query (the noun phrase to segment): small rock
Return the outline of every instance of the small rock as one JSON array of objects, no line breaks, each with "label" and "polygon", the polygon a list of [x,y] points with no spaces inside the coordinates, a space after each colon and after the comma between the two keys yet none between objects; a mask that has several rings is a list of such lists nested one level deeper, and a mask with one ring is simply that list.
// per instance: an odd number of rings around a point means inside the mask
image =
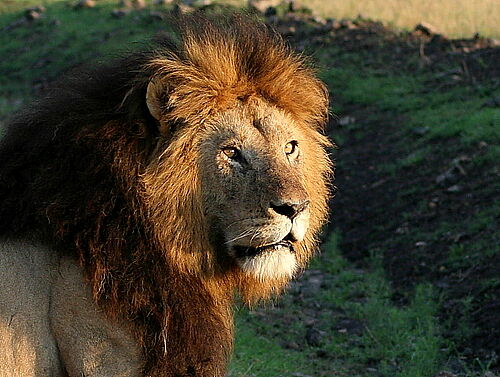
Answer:
[{"label": "small rock", "polygon": [[129,14],[131,10],[129,9],[123,8],[125,9],[115,9],[111,12],[111,16],[115,18],[121,18]]},{"label": "small rock", "polygon": [[79,0],[74,6],[75,9],[90,8],[91,8],[95,7],[96,3],[94,0]]},{"label": "small rock", "polygon": [[313,318],[307,318],[304,322],[305,325],[308,326],[312,326],[317,323],[317,320]]},{"label": "small rock", "polygon": [[152,19],[160,21],[164,20],[166,16],[165,15],[164,13],[155,11],[151,11],[149,14],[149,15]]},{"label": "small rock", "polygon": [[439,206],[440,198],[438,197],[432,197],[428,203],[428,208],[431,209],[435,209]]},{"label": "small rock", "polygon": [[311,327],[306,331],[306,335],[305,337],[306,341],[309,345],[313,347],[317,347],[321,346],[322,342],[322,336],[321,332],[317,329],[313,327]]},{"label": "small rock", "polygon": [[446,371],[443,371],[434,376],[435,377],[458,377],[458,376],[450,372]]},{"label": "small rock", "polygon": [[42,14],[34,10],[28,10],[26,11],[25,12],[25,18],[30,21],[33,21],[41,18],[42,16]]},{"label": "small rock", "polygon": [[[435,286],[442,289],[446,289],[450,288],[451,285],[448,282],[444,281],[438,281],[433,284],[437,285]],[[447,270],[445,266],[440,266],[439,269],[440,272],[446,272],[446,270]]]},{"label": "small rock", "polygon": [[440,34],[434,26],[428,23],[422,22],[418,24],[417,24],[415,28],[415,31],[419,32],[427,36],[430,36],[436,34]]},{"label": "small rock", "polygon": [[380,186],[381,186],[387,182],[387,179],[383,178],[379,180],[370,185],[370,188],[376,188]]},{"label": "small rock", "polygon": [[399,227],[395,230],[396,235],[397,234],[407,234],[409,233],[409,229],[407,225],[403,225]]},{"label": "small rock", "polygon": [[480,141],[478,144],[478,146],[480,149],[484,149],[488,147],[488,143],[484,141]]},{"label": "small rock", "polygon": [[281,0],[248,0],[248,6],[255,9],[260,12],[264,14],[270,6],[271,7],[277,7],[281,2]]},{"label": "small rock", "polygon": [[492,108],[500,107],[500,96],[496,96],[496,97],[491,98],[484,102],[483,106],[486,107],[494,107]]},{"label": "small rock", "polygon": [[344,19],[340,21],[341,28],[352,29],[356,29],[357,27],[352,21],[347,19]]},{"label": "small rock", "polygon": [[337,30],[341,28],[341,24],[338,20],[334,19],[327,19],[327,22],[326,27],[330,28],[334,30]]},{"label": "small rock", "polygon": [[356,120],[354,117],[350,116],[343,116],[338,120],[338,124],[341,126],[346,126],[350,124],[352,124],[356,122]]},{"label": "small rock", "polygon": [[187,14],[192,12],[196,9],[192,7],[185,4],[180,3],[176,3],[174,8],[173,10],[174,14],[178,14],[176,15],[183,14]]},{"label": "small rock", "polygon": [[457,180],[457,176],[455,173],[455,169],[450,169],[436,177],[435,182],[439,185],[444,185],[448,182],[453,182]]},{"label": "small rock", "polygon": [[319,16],[313,16],[312,19],[312,21],[320,25],[324,25],[323,26],[327,25],[327,23],[326,19],[323,18]]},{"label": "small rock", "polygon": [[414,134],[419,135],[417,136],[422,136],[429,132],[430,128],[425,126],[423,127],[417,127],[412,130]]},{"label": "small rock", "polygon": [[296,350],[300,349],[300,346],[295,342],[292,341],[287,343],[283,346],[288,349]]},{"label": "small rock", "polygon": [[453,184],[457,182],[460,176],[461,175],[465,176],[467,174],[465,170],[460,163],[460,161],[455,161],[454,159],[453,164],[454,165],[445,172],[436,177],[435,182],[438,184],[443,186],[449,184]]},{"label": "small rock", "polygon": [[481,377],[499,377],[496,374],[490,371],[488,371]]},{"label": "small rock", "polygon": [[423,241],[419,241],[415,243],[415,246],[418,247],[423,247],[427,246],[427,242]]},{"label": "small rock", "polygon": [[466,233],[457,233],[459,234],[455,234],[450,237],[451,239],[454,243],[458,243],[463,240],[469,237],[468,236]]},{"label": "small rock", "polygon": [[463,191],[463,187],[457,184],[455,185],[451,185],[453,186],[448,187],[446,191],[450,193],[458,193]]},{"label": "small rock", "polygon": [[461,155],[459,156],[454,158],[452,161],[453,164],[456,164],[464,162],[470,162],[471,160],[471,158],[469,156],[465,155]]},{"label": "small rock", "polygon": [[132,4],[133,8],[137,10],[144,9],[146,6],[146,4],[145,0],[132,0]]},{"label": "small rock", "polygon": [[464,163],[470,162],[471,160],[470,156],[462,155],[453,159],[452,163],[454,168],[458,169],[461,175],[467,175],[467,173],[465,169],[462,165]]}]

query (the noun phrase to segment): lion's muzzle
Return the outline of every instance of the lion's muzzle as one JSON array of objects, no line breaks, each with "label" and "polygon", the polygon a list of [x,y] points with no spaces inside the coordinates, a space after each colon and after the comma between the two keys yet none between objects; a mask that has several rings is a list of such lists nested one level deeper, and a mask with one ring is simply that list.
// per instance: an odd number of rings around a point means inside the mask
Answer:
[{"label": "lion's muzzle", "polygon": [[309,207],[310,201],[307,199],[301,199],[303,200],[285,201],[279,201],[271,202],[270,209],[278,214],[286,216],[292,220]]}]

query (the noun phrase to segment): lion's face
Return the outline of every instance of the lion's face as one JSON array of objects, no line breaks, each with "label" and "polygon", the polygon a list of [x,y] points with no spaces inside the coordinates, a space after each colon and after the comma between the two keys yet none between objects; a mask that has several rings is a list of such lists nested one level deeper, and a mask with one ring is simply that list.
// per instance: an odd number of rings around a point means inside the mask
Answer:
[{"label": "lion's face", "polygon": [[147,66],[151,74],[146,90],[146,104],[152,117],[158,121],[160,137],[143,178],[145,187],[144,204],[154,234],[160,248],[165,250],[166,262],[187,274],[216,277],[214,285],[230,282],[249,302],[279,291],[298,269],[304,268],[317,247],[317,236],[326,219],[328,210],[328,184],[333,170],[325,149],[331,144],[322,132],[328,109],[328,98],[326,89],[309,68],[274,36],[265,30],[257,44],[253,34],[238,34],[237,40],[232,32],[226,35],[206,34],[202,38],[191,36],[184,41],[182,54],[157,55]]},{"label": "lion's face", "polygon": [[203,194],[205,215],[213,229],[219,234],[218,251],[228,253],[245,272],[261,279],[292,277],[297,267],[296,253],[309,228],[311,198],[306,189],[305,172],[311,142],[290,117],[276,108],[260,102],[252,108],[238,108],[227,111],[208,124],[201,138],[199,167]]}]

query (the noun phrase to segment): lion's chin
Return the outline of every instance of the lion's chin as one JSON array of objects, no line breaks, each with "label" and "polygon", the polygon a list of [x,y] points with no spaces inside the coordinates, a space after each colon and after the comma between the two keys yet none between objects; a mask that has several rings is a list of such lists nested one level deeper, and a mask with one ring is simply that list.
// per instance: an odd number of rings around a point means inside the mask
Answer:
[{"label": "lion's chin", "polygon": [[244,272],[262,281],[276,279],[291,279],[297,270],[297,262],[294,253],[288,248],[280,248],[275,250],[266,250],[252,256],[246,256],[237,258],[237,263]]}]

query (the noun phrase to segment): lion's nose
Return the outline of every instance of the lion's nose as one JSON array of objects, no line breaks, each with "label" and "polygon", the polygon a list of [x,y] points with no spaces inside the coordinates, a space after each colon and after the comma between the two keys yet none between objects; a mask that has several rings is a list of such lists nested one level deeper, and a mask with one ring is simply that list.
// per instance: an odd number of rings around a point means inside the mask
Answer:
[{"label": "lion's nose", "polygon": [[281,215],[287,216],[288,218],[293,219],[308,207],[310,203],[308,199],[300,201],[279,201],[271,202],[270,207],[273,211]]}]

